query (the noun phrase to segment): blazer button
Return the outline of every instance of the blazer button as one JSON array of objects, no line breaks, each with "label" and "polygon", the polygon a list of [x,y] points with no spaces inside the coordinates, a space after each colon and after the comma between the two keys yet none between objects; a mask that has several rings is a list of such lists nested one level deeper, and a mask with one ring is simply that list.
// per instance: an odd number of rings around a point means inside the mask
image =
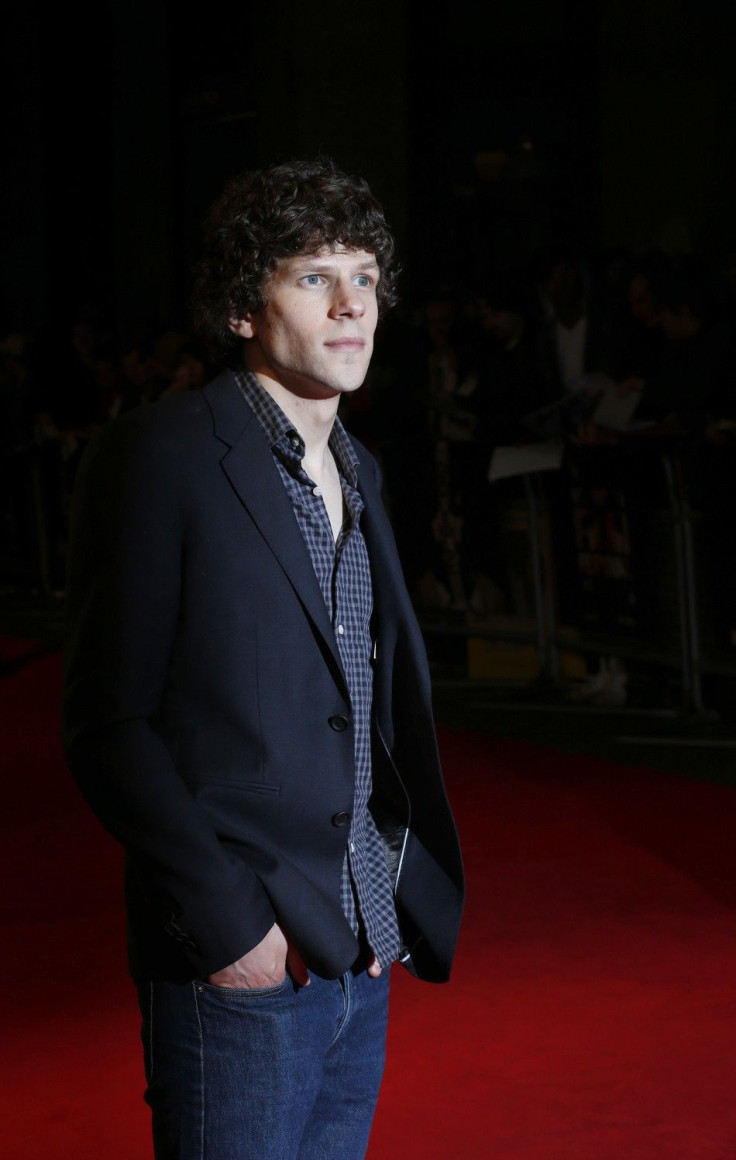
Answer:
[{"label": "blazer button", "polygon": [[341,732],[347,729],[349,723],[347,718],[341,715],[335,715],[328,718],[328,723],[333,730]]},{"label": "blazer button", "polygon": [[331,819],[333,825],[337,827],[343,827],[350,822],[350,814],[346,812],[337,812]]}]

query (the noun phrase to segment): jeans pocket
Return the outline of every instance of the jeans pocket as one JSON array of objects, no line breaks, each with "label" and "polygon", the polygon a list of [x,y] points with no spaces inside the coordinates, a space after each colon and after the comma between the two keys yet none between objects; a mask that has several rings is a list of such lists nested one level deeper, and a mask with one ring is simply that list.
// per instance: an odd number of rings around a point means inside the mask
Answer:
[{"label": "jeans pocket", "polygon": [[285,991],[290,979],[287,971],[282,979],[275,983],[264,987],[252,988],[243,988],[217,985],[200,980],[194,984],[199,993],[204,993],[225,999],[246,1002],[256,999],[276,996]]}]

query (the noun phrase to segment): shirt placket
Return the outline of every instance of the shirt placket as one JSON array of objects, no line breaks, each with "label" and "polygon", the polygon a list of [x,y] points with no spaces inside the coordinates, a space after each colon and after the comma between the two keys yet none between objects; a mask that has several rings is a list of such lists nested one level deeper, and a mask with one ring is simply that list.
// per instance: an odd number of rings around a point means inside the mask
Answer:
[{"label": "shirt placket", "polygon": [[[375,927],[378,916],[369,904],[367,911],[361,908],[361,896],[368,903],[370,896],[370,871],[368,863],[367,836],[366,832],[368,800],[371,786],[365,755],[360,754],[357,747],[366,741],[366,692],[362,689],[353,699],[354,734],[356,743],[355,762],[357,774],[355,787],[354,806],[351,820],[346,855],[356,914],[360,911],[369,943],[375,951],[382,944],[381,931]],[[358,523],[362,509],[359,498],[343,483],[343,492],[348,519],[340,533],[336,546],[333,593],[334,621],[339,650],[350,688],[358,690],[362,682],[373,677],[370,663],[370,647],[358,638],[363,628],[356,604],[351,618],[343,614],[349,603],[345,588],[346,554],[356,549],[351,537]],[[362,672],[358,650],[366,646],[365,666]],[[370,608],[365,617],[370,622]]]},{"label": "shirt placket", "polygon": [[[343,589],[341,565],[349,539],[356,521],[356,515],[343,488],[343,499],[348,518],[341,528],[336,543],[331,585],[333,614],[333,626],[340,656],[350,689],[354,688],[353,665],[353,651],[356,642],[346,640],[347,628],[347,617],[343,614],[346,601]],[[355,891],[355,876],[353,872],[353,860],[356,855],[356,817],[360,816],[363,806],[361,785],[356,783],[354,804],[348,837],[347,850],[348,863],[351,879]],[[355,719],[363,710],[358,700],[353,705],[353,713],[354,735],[357,739],[360,735],[361,721]],[[325,518],[329,526],[329,520],[325,509]]]},{"label": "shirt placket", "polygon": [[395,959],[399,941],[394,902],[379,836],[367,810],[371,784],[370,733],[369,722],[372,687],[370,628],[371,585],[364,545],[358,530],[363,504],[356,486],[352,449],[338,424],[329,444],[339,466],[341,486],[347,515],[336,542],[321,491],[303,469],[304,442],[272,399],[249,374],[239,374],[239,386],[269,438],[277,466],[302,532],[323,596],[348,685],[355,740],[354,755],[355,773],[354,806],[344,857],[340,896],[344,914],[357,936],[362,922],[369,944],[385,965]]}]

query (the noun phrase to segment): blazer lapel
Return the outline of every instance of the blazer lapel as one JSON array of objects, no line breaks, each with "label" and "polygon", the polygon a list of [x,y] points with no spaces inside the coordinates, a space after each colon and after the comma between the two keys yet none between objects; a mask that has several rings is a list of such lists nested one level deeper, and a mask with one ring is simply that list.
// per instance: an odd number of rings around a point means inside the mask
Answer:
[{"label": "blazer lapel", "polygon": [[236,493],[256,524],[264,540],[279,562],[309,617],[325,642],[338,676],[347,695],[347,683],[324,600],[308,551],[267,441],[258,422],[242,396],[233,375],[226,371],[203,389],[214,417],[214,434],[229,448],[220,463]]}]

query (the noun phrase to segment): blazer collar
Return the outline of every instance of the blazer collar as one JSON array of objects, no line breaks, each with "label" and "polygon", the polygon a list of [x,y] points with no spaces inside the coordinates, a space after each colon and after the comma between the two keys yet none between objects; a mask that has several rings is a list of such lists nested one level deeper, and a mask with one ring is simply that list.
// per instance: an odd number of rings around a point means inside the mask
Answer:
[{"label": "blazer collar", "polygon": [[349,699],[347,683],[322,593],[304,540],[263,430],[241,393],[234,375],[227,370],[202,389],[213,414],[215,436],[228,448],[221,461],[221,465],[233,488],[278,561],[311,620],[326,644],[335,673]]},{"label": "blazer collar", "polygon": [[234,372],[225,370],[203,388],[202,392],[207,400],[213,417],[215,436],[228,446],[233,447],[253,418],[252,410],[247,406],[238,387]]}]

